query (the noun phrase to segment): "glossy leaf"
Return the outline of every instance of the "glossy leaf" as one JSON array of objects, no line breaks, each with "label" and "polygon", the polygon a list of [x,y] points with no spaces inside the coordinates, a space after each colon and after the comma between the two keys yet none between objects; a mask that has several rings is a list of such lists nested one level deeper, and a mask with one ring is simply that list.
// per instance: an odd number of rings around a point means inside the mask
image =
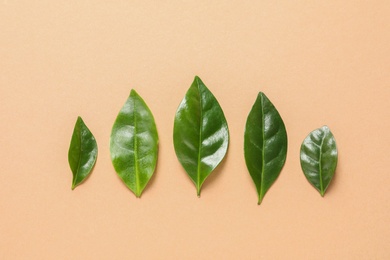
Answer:
[{"label": "glossy leaf", "polygon": [[264,196],[271,186],[276,180],[280,173],[285,163],[287,150],[287,135],[284,123],[281,117],[276,109],[269,99],[260,91],[247,119],[244,137],[244,152],[246,164],[249,172],[255,184],[258,195],[258,204],[261,204]]},{"label": "glossy leaf", "polygon": [[323,197],[334,175],[337,164],[338,154],[335,140],[333,135],[327,126],[324,126],[311,132],[304,140],[301,146],[300,155],[301,167],[307,179],[319,192]]},{"label": "glossy leaf", "polygon": [[139,96],[135,90],[131,90],[130,95],[118,115],[112,129],[110,140],[110,145],[111,159],[114,167],[118,175],[129,189],[138,197],[140,197],[144,189],[151,178],[156,168],[158,149],[158,134],[153,115],[143,99]]},{"label": "glossy leaf", "polygon": [[222,160],[227,152],[229,140],[229,133],[227,123],[223,112],[218,102],[214,96],[204,84],[199,77],[196,76],[192,84],[178,108],[174,122],[174,146],[177,157],[196,187],[198,196],[200,195],[202,185],[206,179]]},{"label": "glossy leaf", "polygon": [[78,117],[74,129],[68,153],[68,160],[73,176],[72,186],[72,190],[80,184],[87,178],[96,162],[98,150],[96,141],[93,135],[83,121],[81,117]]}]

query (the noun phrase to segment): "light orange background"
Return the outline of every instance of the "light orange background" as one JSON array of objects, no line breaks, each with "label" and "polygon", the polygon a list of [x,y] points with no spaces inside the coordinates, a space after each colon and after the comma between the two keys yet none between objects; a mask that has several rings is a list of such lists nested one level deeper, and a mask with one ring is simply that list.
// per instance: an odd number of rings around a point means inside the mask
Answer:
[{"label": "light orange background", "polygon": [[[153,1],[31,1],[1,0],[0,8],[0,259],[390,259],[390,180],[389,171],[390,121],[390,1],[378,1]],[[195,75],[199,75],[220,102],[228,121],[231,137],[227,157],[205,183],[200,198],[175,156],[172,137],[174,115],[179,104]],[[117,176],[111,164],[109,152],[109,138],[112,125],[131,88],[135,88],[147,103],[155,116],[160,138],[158,168],[141,199],[136,199]],[[261,206],[257,206],[257,193],[243,161],[243,135],[246,118],[259,91],[263,91],[276,106],[285,122],[289,138],[287,162],[278,179],[266,195]],[[308,133],[326,123],[334,133],[339,148],[339,162],[335,177],[324,198],[307,182],[300,168],[299,155],[300,144]],[[67,154],[73,128],[78,114],[82,117],[97,139],[99,150],[97,163],[89,179],[72,192],[71,187],[72,174],[68,165]]]}]

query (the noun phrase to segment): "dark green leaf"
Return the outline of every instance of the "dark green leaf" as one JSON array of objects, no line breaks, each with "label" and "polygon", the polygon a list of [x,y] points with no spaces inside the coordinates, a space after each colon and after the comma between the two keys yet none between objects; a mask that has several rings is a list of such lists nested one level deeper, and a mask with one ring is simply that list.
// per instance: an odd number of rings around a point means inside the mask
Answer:
[{"label": "dark green leaf", "polygon": [[335,139],[333,135],[327,126],[324,126],[311,132],[304,140],[301,146],[300,155],[301,167],[307,179],[319,192],[323,197],[333,177],[337,165],[338,155]]},{"label": "dark green leaf", "polygon": [[267,97],[261,92],[260,92],[248,116],[246,124],[244,139],[244,152],[246,164],[249,172],[255,184],[258,195],[258,204],[261,204],[263,197],[280,174],[286,159],[287,147],[287,136],[284,123],[277,110]]},{"label": "dark green leaf", "polygon": [[84,181],[90,173],[95,163],[97,158],[97,154],[98,150],[96,141],[94,137],[83,121],[81,117],[78,117],[74,129],[68,153],[68,161],[73,174],[72,190]]},{"label": "dark green leaf", "polygon": [[120,111],[113,126],[110,139],[110,148],[112,163],[118,175],[132,192],[138,197],[140,197],[144,189],[155,171],[157,161],[158,147],[158,136],[154,118],[150,110],[142,98],[137,94],[135,90],[131,90],[130,96]]},{"label": "dark green leaf", "polygon": [[198,196],[200,196],[201,187],[205,180],[223,159],[227,151],[229,140],[229,133],[227,123],[223,112],[218,102],[214,96],[204,84],[199,77],[196,76],[192,84],[181,103],[176,113],[174,124],[174,146],[177,157],[196,187]]}]

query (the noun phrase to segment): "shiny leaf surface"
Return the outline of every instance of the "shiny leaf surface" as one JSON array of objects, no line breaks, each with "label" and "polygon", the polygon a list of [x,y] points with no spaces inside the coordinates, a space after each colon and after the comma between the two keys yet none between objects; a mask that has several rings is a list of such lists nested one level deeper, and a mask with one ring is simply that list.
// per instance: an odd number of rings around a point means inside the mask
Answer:
[{"label": "shiny leaf surface", "polygon": [[338,157],[338,153],[334,137],[330,130],[327,126],[324,126],[311,132],[304,140],[301,146],[300,155],[301,167],[307,179],[319,192],[323,197],[334,175],[337,164]]},{"label": "shiny leaf surface", "polygon": [[110,145],[111,159],[114,167],[118,175],[129,189],[138,197],[140,197],[144,189],[151,178],[156,168],[158,149],[158,134],[153,115],[143,99],[139,96],[135,90],[131,90],[130,95],[118,115],[112,129],[110,140]]},{"label": "shiny leaf surface", "polygon": [[287,136],[285,126],[283,120],[274,106],[266,96],[260,92],[249,114],[247,119],[244,137],[244,152],[246,164],[249,172],[255,184],[258,195],[258,204],[261,204],[264,196],[271,186],[276,180],[280,173],[285,163],[287,150]]},{"label": "shiny leaf surface", "polygon": [[68,153],[68,160],[73,176],[72,186],[72,190],[84,181],[90,173],[95,163],[97,158],[97,154],[98,150],[96,141],[93,135],[83,121],[81,117],[78,117],[74,129]]},{"label": "shiny leaf surface", "polygon": [[206,179],[222,160],[227,152],[229,140],[229,133],[227,123],[223,112],[218,102],[214,96],[204,84],[199,77],[196,76],[192,84],[178,108],[174,122],[174,136],[173,134],[175,152],[180,162],[190,178],[194,183],[196,187],[198,196],[200,196],[201,187]]}]

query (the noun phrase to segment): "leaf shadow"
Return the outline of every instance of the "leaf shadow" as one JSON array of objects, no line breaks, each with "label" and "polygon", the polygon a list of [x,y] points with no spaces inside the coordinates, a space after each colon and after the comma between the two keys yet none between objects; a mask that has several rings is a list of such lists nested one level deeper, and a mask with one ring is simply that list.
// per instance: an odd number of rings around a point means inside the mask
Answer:
[{"label": "leaf shadow", "polygon": [[324,196],[325,197],[327,193],[333,192],[334,189],[338,189],[337,188],[336,186],[339,184],[337,182],[338,178],[338,174],[340,174],[341,170],[338,168],[340,168],[339,165],[336,169],[333,177],[327,188],[325,193]]},{"label": "leaf shadow", "polygon": [[[87,182],[87,181],[93,173],[95,168],[96,168],[96,164],[98,164],[98,160],[97,160],[98,155],[97,154],[95,162],[92,167],[88,175],[75,187],[71,190],[74,190],[80,186],[81,186],[85,183]],[[73,184],[73,180],[72,178],[72,182]]]},{"label": "leaf shadow", "polygon": [[159,168],[159,164],[158,160],[159,156],[158,154],[160,153],[160,149],[158,149],[157,159],[156,164],[156,168],[155,166],[154,172],[147,184],[139,198],[142,198],[143,194],[149,190],[155,181],[156,177],[157,179],[156,175],[158,174]]},{"label": "leaf shadow", "polygon": [[226,163],[228,159],[229,153],[229,148],[225,156],[218,166],[215,168],[204,182],[202,185],[201,190],[200,196],[198,197],[201,197],[202,192],[209,189],[218,177],[224,170],[226,166]]}]

